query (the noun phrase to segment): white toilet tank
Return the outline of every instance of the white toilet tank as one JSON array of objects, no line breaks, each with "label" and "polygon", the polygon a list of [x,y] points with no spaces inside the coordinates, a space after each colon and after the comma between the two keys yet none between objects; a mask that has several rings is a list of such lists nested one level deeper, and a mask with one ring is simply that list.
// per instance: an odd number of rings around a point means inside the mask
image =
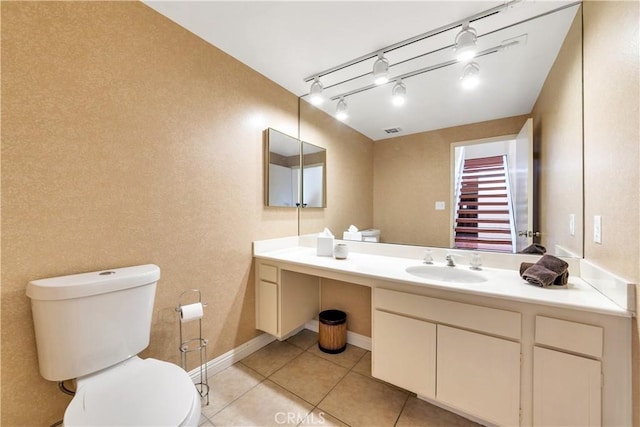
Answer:
[{"label": "white toilet tank", "polygon": [[114,365],[136,355],[148,346],[156,285],[160,277],[160,270],[158,266],[151,264],[31,281],[27,286],[26,294],[31,300],[40,372],[45,379],[59,381],[80,377]]}]

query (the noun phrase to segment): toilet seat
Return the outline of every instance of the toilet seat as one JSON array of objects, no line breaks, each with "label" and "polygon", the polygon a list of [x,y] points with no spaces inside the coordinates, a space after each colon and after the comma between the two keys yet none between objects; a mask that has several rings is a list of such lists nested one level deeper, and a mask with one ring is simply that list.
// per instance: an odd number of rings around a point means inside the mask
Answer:
[{"label": "toilet seat", "polygon": [[200,408],[200,402],[195,406],[194,401],[198,395],[189,375],[182,369],[174,364],[153,359],[141,359],[135,356],[117,365],[77,380],[77,392],[65,412],[64,425],[69,426],[107,425],[112,426],[179,426],[192,416],[193,408]]}]

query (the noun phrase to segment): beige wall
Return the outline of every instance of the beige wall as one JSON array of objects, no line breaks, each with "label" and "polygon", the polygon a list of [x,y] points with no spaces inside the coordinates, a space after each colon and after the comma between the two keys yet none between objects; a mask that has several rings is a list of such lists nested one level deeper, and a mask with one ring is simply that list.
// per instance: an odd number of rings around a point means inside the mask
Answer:
[{"label": "beige wall", "polygon": [[[536,203],[539,222],[536,229],[542,231],[541,242],[553,254],[555,245],[561,246],[565,249],[579,256],[583,254],[583,177],[582,92],[582,13],[579,11],[567,35],[556,60],[546,80],[532,112],[534,123],[534,161],[537,166],[537,199]],[[575,235],[571,236],[569,230],[569,214],[575,214]]]},{"label": "beige wall", "polygon": [[[640,282],[640,173],[639,168],[640,152],[640,93],[639,25],[640,11],[638,2],[598,2],[586,1],[584,5],[584,135],[585,189],[585,258],[607,269],[636,283]],[[634,425],[640,425],[640,361],[638,324],[636,319],[633,330],[634,406]],[[593,215],[602,215],[602,244],[593,243]]]},{"label": "beige wall", "polygon": [[201,288],[206,303],[204,330],[210,341],[208,357],[213,358],[259,335],[254,326],[254,296],[251,241],[297,234],[297,211],[263,207],[263,130],[269,126],[291,135],[297,135],[297,97],[138,2],[2,2],[2,386],[2,426],[49,425],[61,419],[70,398],[39,376],[31,313],[24,287],[33,279],[147,263],[157,263],[163,272],[156,295],[150,346],[142,355],[178,362],[178,322],[174,308],[183,289]]},{"label": "beige wall", "polygon": [[[473,140],[518,133],[528,116],[518,116],[382,140],[374,143],[374,227],[381,230],[381,237],[384,242],[450,247],[450,217],[451,171],[450,146],[453,142]],[[437,211],[434,207],[436,201],[446,201],[446,209]]]}]

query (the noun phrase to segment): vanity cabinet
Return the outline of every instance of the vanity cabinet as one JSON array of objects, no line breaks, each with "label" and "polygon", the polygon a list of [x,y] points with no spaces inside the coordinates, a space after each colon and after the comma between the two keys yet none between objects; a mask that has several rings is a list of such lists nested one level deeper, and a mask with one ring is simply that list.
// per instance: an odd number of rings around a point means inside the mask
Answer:
[{"label": "vanity cabinet", "polygon": [[517,313],[380,288],[374,288],[372,375],[416,393],[423,398],[427,398],[499,425],[518,425],[520,421],[520,405],[521,315]]},{"label": "vanity cabinet", "polygon": [[[346,262],[317,257],[307,248],[293,251],[293,257],[278,251],[273,257],[255,257],[256,327],[282,340],[319,315],[320,284],[324,278],[370,287],[372,299],[371,313],[361,312],[362,316],[371,316],[372,376],[416,393],[418,397],[481,423],[490,425],[565,426],[632,425],[631,318],[629,313],[613,306],[612,302],[576,278],[568,290],[547,290],[523,285],[518,275],[501,272],[488,282],[472,287],[434,285],[387,277],[367,265],[381,262],[379,257],[369,260],[362,253]],[[345,306],[352,302],[345,294]]]},{"label": "vanity cabinet", "polygon": [[275,265],[259,261],[256,264],[256,328],[272,335],[280,339],[284,339],[291,333],[318,315],[320,305],[319,298],[319,278],[315,276],[284,270]]},{"label": "vanity cabinet", "polygon": [[602,426],[602,361],[603,330],[599,327],[540,316],[536,316],[536,343],[533,352],[533,421],[535,426]]}]

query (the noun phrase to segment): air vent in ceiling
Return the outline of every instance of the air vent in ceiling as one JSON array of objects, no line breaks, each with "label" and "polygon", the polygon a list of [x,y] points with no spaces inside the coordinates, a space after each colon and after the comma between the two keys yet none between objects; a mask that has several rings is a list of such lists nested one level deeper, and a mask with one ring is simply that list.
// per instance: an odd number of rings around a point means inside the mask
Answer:
[{"label": "air vent in ceiling", "polygon": [[388,134],[396,134],[401,132],[403,130],[399,127],[394,127],[392,128],[388,128],[383,130]]}]

